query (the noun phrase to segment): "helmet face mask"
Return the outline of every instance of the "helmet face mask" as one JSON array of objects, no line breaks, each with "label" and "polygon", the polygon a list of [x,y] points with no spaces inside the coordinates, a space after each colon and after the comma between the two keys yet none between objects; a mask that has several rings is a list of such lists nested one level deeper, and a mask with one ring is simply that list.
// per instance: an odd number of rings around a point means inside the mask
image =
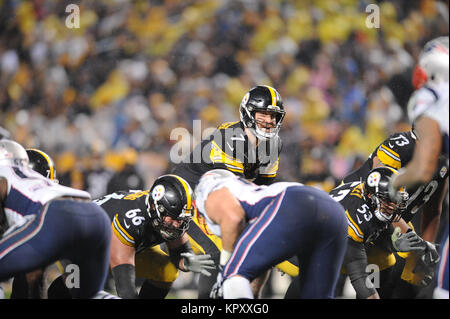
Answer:
[{"label": "helmet face mask", "polygon": [[192,219],[193,205],[192,197],[193,195],[192,190],[185,180],[178,176],[174,175],[163,175],[156,180],[149,193],[146,198],[147,211],[151,219],[152,225],[160,234],[166,240],[173,240],[181,237],[188,229],[190,220]]},{"label": "helmet face mask", "polygon": [[[245,94],[240,105],[240,118],[245,127],[249,129],[257,138],[264,140],[270,139],[277,136],[282,124],[285,114],[285,112],[282,99],[280,95],[274,88],[267,86],[256,86]],[[257,121],[255,117],[257,112],[265,114],[270,114],[275,121],[272,125],[264,121]]]},{"label": "helmet face mask", "polygon": [[390,179],[394,174],[398,174],[396,170],[388,167],[379,167],[370,171],[366,180],[364,188],[368,198],[375,209],[374,215],[382,222],[395,222],[399,221],[403,212],[406,207],[406,203],[409,197],[407,191],[401,190],[402,198],[399,202],[392,202],[389,196],[388,185]]}]

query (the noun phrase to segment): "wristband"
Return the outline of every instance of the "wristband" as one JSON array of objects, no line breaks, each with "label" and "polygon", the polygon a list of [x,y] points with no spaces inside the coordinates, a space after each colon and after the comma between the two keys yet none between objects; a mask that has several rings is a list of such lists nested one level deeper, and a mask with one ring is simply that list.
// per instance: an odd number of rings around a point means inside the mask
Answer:
[{"label": "wristband", "polygon": [[220,257],[220,265],[222,265],[222,266],[226,264],[230,258],[232,254],[233,253],[226,250],[222,249]]}]

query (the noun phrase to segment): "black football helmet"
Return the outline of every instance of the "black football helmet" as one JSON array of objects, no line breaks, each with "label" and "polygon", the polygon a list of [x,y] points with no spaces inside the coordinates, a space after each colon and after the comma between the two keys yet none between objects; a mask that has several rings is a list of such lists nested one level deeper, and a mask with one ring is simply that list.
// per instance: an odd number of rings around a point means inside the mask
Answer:
[{"label": "black football helmet", "polygon": [[[371,170],[366,179],[364,187],[365,193],[365,197],[369,199],[372,205],[375,209],[375,216],[382,222],[393,222],[400,220],[402,214],[405,209],[408,198],[408,194],[403,187],[400,191],[402,196],[398,202],[392,202],[389,195],[388,184],[393,175],[397,175],[398,173],[395,169],[383,166]],[[387,214],[383,211],[387,209],[391,210],[392,214]]]},{"label": "black football helmet", "polygon": [[[169,174],[158,177],[146,197],[147,211],[151,219],[152,225],[161,235],[165,240],[173,240],[182,236],[186,231],[192,218],[193,206],[193,193],[191,188],[187,182],[182,178],[176,175]],[[163,220],[166,215],[179,222],[178,228],[168,224]]]},{"label": "black football helmet", "polygon": [[40,150],[32,148],[28,148],[30,149],[26,149],[27,154],[30,160],[30,164],[31,168],[45,177],[57,182],[56,175],[56,171],[55,167],[54,162],[50,156],[44,152]]},{"label": "black football helmet", "polygon": [[[263,140],[269,139],[275,137],[278,133],[281,127],[285,114],[283,103],[281,96],[275,89],[269,86],[260,85],[252,88],[250,91],[245,94],[240,105],[240,119],[246,128],[250,129],[255,136]],[[275,126],[269,133],[258,127],[255,117],[255,112],[269,112],[274,113],[276,121],[275,122]]]}]

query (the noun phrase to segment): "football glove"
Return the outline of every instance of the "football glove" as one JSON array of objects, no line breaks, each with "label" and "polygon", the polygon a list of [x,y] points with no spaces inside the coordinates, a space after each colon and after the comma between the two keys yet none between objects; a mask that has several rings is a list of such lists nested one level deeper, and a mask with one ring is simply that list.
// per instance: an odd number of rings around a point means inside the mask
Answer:
[{"label": "football glove", "polygon": [[433,280],[435,274],[436,268],[440,260],[440,256],[434,244],[425,241],[427,247],[426,247],[425,251],[422,255],[418,260],[416,265],[413,271],[415,273],[425,273],[424,277],[419,284],[422,286],[428,286]]},{"label": "football glove", "polygon": [[222,273],[223,267],[219,265],[219,272],[217,276],[216,282],[213,286],[210,293],[209,297],[212,299],[223,299],[223,280]]},{"label": "football glove", "polygon": [[206,269],[213,269],[215,268],[215,264],[210,255],[209,254],[203,255],[196,255],[192,253],[182,253],[180,254],[184,259],[184,267],[186,271],[192,271],[190,272],[200,273],[207,276],[211,276],[211,273]]},{"label": "football glove", "polygon": [[396,250],[396,251],[403,252],[415,251],[420,252],[425,252],[427,245],[425,241],[413,231],[409,229],[407,233],[402,234],[400,228],[396,227],[391,237],[393,246]]}]

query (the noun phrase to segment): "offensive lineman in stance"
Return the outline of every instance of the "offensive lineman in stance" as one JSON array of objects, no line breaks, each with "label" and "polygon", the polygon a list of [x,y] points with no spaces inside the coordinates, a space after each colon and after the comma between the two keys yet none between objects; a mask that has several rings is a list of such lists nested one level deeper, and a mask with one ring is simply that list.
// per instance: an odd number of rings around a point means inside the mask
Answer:
[{"label": "offensive lineman in stance", "polygon": [[258,186],[225,170],[217,169],[204,174],[195,190],[197,208],[204,217],[211,231],[222,239],[223,247],[220,258],[220,265],[223,270],[217,277],[217,282],[212,291],[211,298],[221,298],[223,289],[223,299],[254,298],[250,282],[266,270],[295,255],[299,258],[301,268],[299,298],[332,298],[345,252],[347,229],[347,224],[344,209],[323,191],[297,183],[275,183],[269,186]]},{"label": "offensive lineman in stance", "polygon": [[18,143],[2,139],[0,143],[0,282],[21,273],[26,273],[46,266],[61,258],[68,259],[79,267],[80,281],[79,288],[74,293],[77,298],[115,298],[102,291],[108,270],[109,254],[109,244],[111,232],[107,216],[102,209],[90,201],[90,195],[83,191],[59,185],[46,178],[34,171],[28,166],[29,158],[24,148]]}]

